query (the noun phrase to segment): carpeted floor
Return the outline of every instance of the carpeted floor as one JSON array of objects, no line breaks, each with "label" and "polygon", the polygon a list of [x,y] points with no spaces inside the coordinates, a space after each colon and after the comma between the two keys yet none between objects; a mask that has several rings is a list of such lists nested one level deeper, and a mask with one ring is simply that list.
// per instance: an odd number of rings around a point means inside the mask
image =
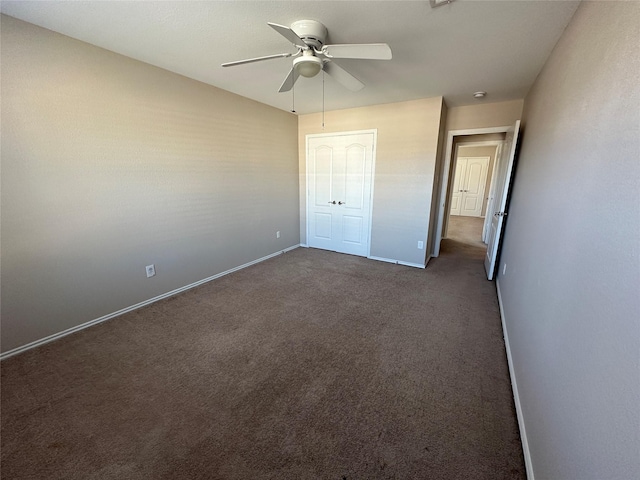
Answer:
[{"label": "carpeted floor", "polygon": [[486,251],[486,246],[482,241],[482,232],[485,219],[480,217],[460,216],[451,215],[449,218],[447,238],[463,247],[478,247]]},{"label": "carpeted floor", "polygon": [[6,479],[429,479],[525,479],[524,466],[508,373],[494,284],[484,279],[482,248],[453,238],[443,241],[442,254],[423,270],[323,251],[301,248],[1,362],[2,437],[1,474]]}]

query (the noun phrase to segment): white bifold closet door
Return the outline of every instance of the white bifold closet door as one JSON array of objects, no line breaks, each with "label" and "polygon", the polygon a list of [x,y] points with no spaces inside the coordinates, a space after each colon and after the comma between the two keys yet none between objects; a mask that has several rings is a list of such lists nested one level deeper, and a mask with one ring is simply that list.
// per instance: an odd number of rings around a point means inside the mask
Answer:
[{"label": "white bifold closet door", "polygon": [[486,180],[490,157],[457,157],[452,193],[450,215],[474,216],[477,217],[482,216],[482,209],[484,198]]},{"label": "white bifold closet door", "polygon": [[307,175],[308,197],[307,226],[308,246],[362,256],[369,256],[374,144],[374,133],[355,133],[314,136],[309,136],[307,140]]}]

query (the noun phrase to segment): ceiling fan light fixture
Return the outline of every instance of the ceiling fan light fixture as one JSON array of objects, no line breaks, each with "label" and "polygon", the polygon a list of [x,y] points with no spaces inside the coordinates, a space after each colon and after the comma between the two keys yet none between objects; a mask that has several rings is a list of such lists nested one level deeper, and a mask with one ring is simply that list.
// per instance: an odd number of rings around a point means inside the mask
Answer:
[{"label": "ceiling fan light fixture", "polygon": [[473,94],[473,97],[477,99],[481,99],[485,97],[488,94],[484,91],[478,91]]},{"label": "ceiling fan light fixture", "polygon": [[323,64],[322,60],[317,57],[309,55],[304,55],[295,59],[294,58],[293,66],[299,75],[309,78],[313,77],[319,73],[322,69]]},{"label": "ceiling fan light fixture", "polygon": [[246,59],[222,64],[223,67],[240,65],[272,59],[293,57],[292,67],[278,90],[279,93],[291,91],[300,76],[311,78],[322,72],[327,74],[346,88],[355,92],[363,88],[364,84],[346,70],[331,60],[336,59],[385,60],[392,60],[392,53],[389,45],[382,43],[358,44],[344,44],[326,45],[327,29],[321,22],[313,20],[301,20],[295,22],[289,27],[271,22],[267,22],[269,26],[289,41],[297,49],[296,53],[284,53]]}]

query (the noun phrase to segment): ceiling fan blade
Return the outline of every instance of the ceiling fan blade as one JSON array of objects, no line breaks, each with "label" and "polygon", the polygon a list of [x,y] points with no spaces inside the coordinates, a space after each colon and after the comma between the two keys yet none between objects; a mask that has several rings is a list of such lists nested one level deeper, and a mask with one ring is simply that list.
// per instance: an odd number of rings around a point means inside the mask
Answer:
[{"label": "ceiling fan blade", "polygon": [[329,58],[361,59],[382,60],[390,60],[392,57],[392,53],[390,48],[387,44],[381,43],[379,44],[347,44],[325,45],[322,49],[322,53]]},{"label": "ceiling fan blade", "polygon": [[354,91],[358,91],[362,89],[365,85],[356,78],[334,62],[327,62],[324,66],[324,71],[348,89]]},{"label": "ceiling fan blade", "polygon": [[283,53],[281,54],[277,54],[254,58],[230,62],[222,64],[222,67],[226,67],[239,65],[267,60],[277,58],[285,58],[293,56],[293,54],[287,53]]},{"label": "ceiling fan blade", "polygon": [[269,22],[266,23],[270,26],[275,30],[286,38],[292,43],[298,47],[306,50],[308,47],[304,41],[289,27]]},{"label": "ceiling fan blade", "polygon": [[280,87],[278,91],[280,93],[290,91],[293,87],[299,76],[299,73],[293,68],[292,68]]}]

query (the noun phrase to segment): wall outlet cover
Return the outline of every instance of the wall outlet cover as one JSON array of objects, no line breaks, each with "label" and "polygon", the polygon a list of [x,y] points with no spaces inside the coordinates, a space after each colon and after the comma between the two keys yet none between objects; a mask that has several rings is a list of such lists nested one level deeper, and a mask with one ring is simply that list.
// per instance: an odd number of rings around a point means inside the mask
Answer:
[{"label": "wall outlet cover", "polygon": [[155,271],[155,267],[153,264],[151,265],[146,266],[146,274],[147,278],[149,278],[153,276],[155,276],[156,272]]}]

